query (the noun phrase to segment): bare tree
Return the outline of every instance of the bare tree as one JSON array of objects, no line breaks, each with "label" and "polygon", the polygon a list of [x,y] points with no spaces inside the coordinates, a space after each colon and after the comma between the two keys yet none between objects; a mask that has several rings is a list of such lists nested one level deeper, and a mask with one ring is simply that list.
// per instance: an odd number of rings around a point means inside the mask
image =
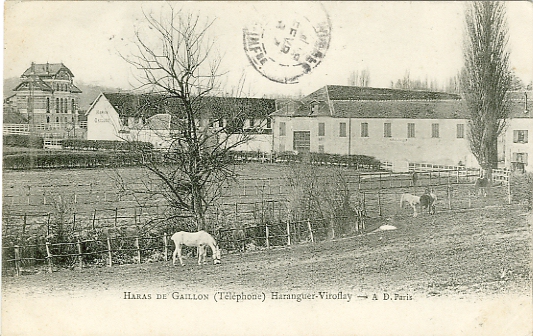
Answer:
[{"label": "bare tree", "polygon": [[466,30],[464,46],[464,69],[461,82],[464,95],[470,115],[468,136],[472,152],[488,178],[492,179],[492,169],[497,167],[497,138],[503,130],[509,113],[509,102],[507,98],[507,93],[510,89],[511,79],[509,68],[509,52],[507,51],[508,33],[505,4],[501,2],[485,1],[471,3],[467,9],[465,20],[466,24]]},{"label": "bare tree", "polygon": [[370,73],[368,69],[363,69],[365,70],[359,71],[359,70],[351,72],[348,79],[348,85],[354,86],[367,87],[370,85]]},{"label": "bare tree", "polygon": [[192,217],[197,230],[206,229],[206,214],[209,207],[216,201],[225,182],[234,177],[233,165],[228,155],[230,150],[249,140],[249,134],[243,130],[244,112],[250,108],[246,103],[229,97],[215,97],[220,71],[221,58],[215,55],[214,42],[210,41],[208,32],[214,21],[205,21],[198,15],[192,15],[176,10],[170,5],[157,17],[152,13],[143,13],[148,29],[136,31],[136,48],[132,55],[122,57],[141,73],[137,78],[140,84],[139,88],[149,92],[152,108],[170,115],[170,120],[164,121],[168,128],[151,127],[160,130],[156,135],[165,141],[165,147],[156,153],[147,151],[143,153],[143,166],[149,171],[135,189],[130,189],[131,193],[145,193],[150,197],[163,196],[172,212],[169,217]]}]

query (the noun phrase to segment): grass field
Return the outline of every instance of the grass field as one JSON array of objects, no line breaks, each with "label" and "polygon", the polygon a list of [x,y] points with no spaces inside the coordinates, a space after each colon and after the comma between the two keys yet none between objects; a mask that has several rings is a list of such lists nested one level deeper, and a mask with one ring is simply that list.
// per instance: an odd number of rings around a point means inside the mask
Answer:
[{"label": "grass field", "polygon": [[380,231],[344,239],[246,253],[224,255],[221,266],[208,265],[198,268],[194,259],[188,258],[186,267],[175,267],[166,262],[77,270],[64,270],[50,274],[44,273],[3,279],[4,292],[26,295],[55,295],[59,293],[73,295],[89,295],[93,291],[142,291],[153,290],[164,291],[183,290],[190,287],[205,289],[222,288],[229,290],[247,289],[290,290],[341,290],[359,294],[387,291],[423,296],[516,293],[528,293],[530,289],[530,249],[531,235],[526,212],[518,205],[450,212],[442,212],[435,216],[425,214],[418,217],[383,218],[381,223],[395,225],[398,230]]},{"label": "grass field", "polygon": [[[250,252],[224,254],[220,265],[197,266],[194,258],[185,258],[186,267],[172,266],[172,261],[105,267],[90,267],[82,269],[63,269],[53,273],[42,272],[18,277],[3,276],[2,282],[4,318],[11,318],[11,329],[21,334],[50,331],[58,335],[71,335],[82,326],[95,332],[79,332],[85,335],[119,335],[128,331],[128,335],[169,334],[173,328],[190,330],[187,334],[219,334],[218,330],[209,330],[205,321],[210,320],[228,331],[228,321],[236,320],[237,325],[251,326],[244,330],[234,327],[235,334],[293,334],[298,330],[307,330],[296,334],[341,334],[332,331],[337,327],[351,325],[350,334],[364,325],[349,321],[376,320],[364,335],[499,335],[526,334],[522,330],[530,331],[531,291],[531,226],[533,219],[525,203],[515,202],[508,206],[503,188],[496,188],[495,193],[486,199],[474,199],[473,208],[468,208],[457,189],[458,202],[453,210],[447,210],[446,202],[440,204],[436,215],[421,214],[414,219],[409,209],[398,209],[395,192],[388,195],[391,208],[385,208],[381,217],[375,215],[368,219],[368,227],[378,227],[385,224],[396,226],[396,230],[387,231],[379,230],[351,237]],[[269,316],[276,316],[276,321],[263,317],[267,308],[258,311],[257,306],[247,303],[206,306],[199,303],[175,300],[128,303],[124,298],[124,291],[136,295],[186,293],[205,293],[212,304],[216,292],[265,293]],[[62,174],[43,172],[17,173],[22,180],[51,185],[73,183],[88,184],[89,178],[99,185],[104,185],[103,171],[94,170],[83,176],[66,171]],[[351,303],[341,302],[324,306],[322,301],[277,303],[272,298],[272,291],[281,293],[315,295],[322,292],[351,294]],[[412,299],[413,305],[388,303],[382,299],[386,295]],[[464,302],[489,302],[496,312],[482,314],[479,307]],[[12,185],[14,190],[19,187],[9,173],[4,173],[4,186]],[[299,325],[299,329],[279,329],[278,320]],[[321,322],[338,324],[309,333],[309,327],[321,327]],[[374,295],[387,307],[372,304]],[[39,321],[38,327],[31,328],[31,321]],[[164,326],[164,330],[154,334],[159,326]],[[384,329],[387,324],[399,329]],[[512,332],[519,325],[521,333]],[[432,305],[421,305],[429,299]],[[199,329],[190,329],[195,322]],[[461,319],[473,317],[466,323]],[[505,322],[497,322],[504,315]]]}]

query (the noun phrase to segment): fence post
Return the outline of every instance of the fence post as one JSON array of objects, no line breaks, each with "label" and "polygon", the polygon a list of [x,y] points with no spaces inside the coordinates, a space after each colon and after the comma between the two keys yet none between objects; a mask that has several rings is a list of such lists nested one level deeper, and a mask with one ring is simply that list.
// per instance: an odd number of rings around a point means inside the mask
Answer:
[{"label": "fence post", "polygon": [[72,231],[75,231],[76,227],[76,213],[73,213],[73,222]]},{"label": "fence post", "polygon": [[115,208],[114,224],[114,228],[116,229],[117,228],[118,214],[118,208]]},{"label": "fence post", "polygon": [[451,204],[451,188],[449,183],[447,186],[447,191],[448,205],[448,209],[450,210],[452,209]]},{"label": "fence post", "polygon": [[291,244],[290,227],[290,219],[291,218],[287,217],[286,225],[287,237],[287,245],[290,246]]},{"label": "fence post", "polygon": [[53,257],[50,251],[50,242],[46,241],[45,247],[46,246],[47,257],[48,269],[49,273],[51,273],[53,272],[52,265],[52,257]]},{"label": "fence post", "polygon": [[270,248],[269,237],[269,230],[268,223],[265,224],[266,234],[266,246],[268,250]]},{"label": "fence post", "polygon": [[141,255],[139,239],[137,236],[135,239],[135,245],[137,252],[138,263],[140,264],[141,262]]},{"label": "fence post", "polygon": [[378,197],[378,212],[379,216],[382,216],[381,201],[381,194],[379,190],[378,191],[377,195]]},{"label": "fence post", "polygon": [[511,175],[508,171],[507,180],[507,186],[508,200],[508,204],[511,204],[512,200],[511,185]]},{"label": "fence post", "polygon": [[24,238],[27,224],[27,215],[25,212],[23,221],[22,234],[22,239],[24,242]]},{"label": "fence post", "polygon": [[361,173],[359,173],[358,178],[358,190],[361,190]]},{"label": "fence post", "polygon": [[432,184],[432,170],[430,170],[429,173],[429,186],[433,185]]},{"label": "fence post", "polygon": [[92,221],[92,227],[93,231],[95,231],[95,227],[96,213],[96,209],[94,209]]},{"label": "fence post", "polygon": [[392,176],[392,172],[390,172],[389,175],[389,182],[390,182],[389,184],[389,188],[392,188],[393,181]]},{"label": "fence post", "polygon": [[168,261],[168,239],[166,231],[163,236],[164,248],[164,255],[165,261]]},{"label": "fence post", "polygon": [[79,268],[81,269],[83,268],[83,264],[82,247],[81,242],[78,238],[77,243],[78,254]]},{"label": "fence post", "polygon": [[16,274],[16,276],[20,276],[21,271],[20,268],[20,252],[19,247],[20,246],[16,245],[14,247],[14,262]]},{"label": "fence post", "polygon": [[457,172],[456,177],[457,175],[456,179],[456,183],[459,184],[459,179],[460,171],[458,170],[456,170],[456,174]]},{"label": "fence post", "polygon": [[[47,216],[47,237],[51,236],[50,235],[50,213],[48,213]],[[26,214],[25,215],[26,217]]]},{"label": "fence post", "polygon": [[109,235],[107,238],[108,255],[108,266],[111,267],[112,265],[112,258],[111,241]]},{"label": "fence post", "polygon": [[365,215],[366,213],[366,192],[361,193],[363,194],[363,209]]},{"label": "fence post", "polygon": [[310,219],[308,218],[307,220],[307,224],[309,232],[310,238],[312,243],[314,243],[314,238],[311,226]]},{"label": "fence post", "polygon": [[379,173],[379,189],[383,188],[382,187],[382,175],[383,174]]}]

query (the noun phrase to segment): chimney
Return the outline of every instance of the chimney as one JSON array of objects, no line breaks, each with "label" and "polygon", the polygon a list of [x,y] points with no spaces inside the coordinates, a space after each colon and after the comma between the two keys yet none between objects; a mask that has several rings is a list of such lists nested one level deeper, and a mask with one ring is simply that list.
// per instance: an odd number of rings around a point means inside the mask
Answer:
[{"label": "chimney", "polygon": [[49,64],[47,61],[46,66],[46,71],[48,75],[49,73]]},{"label": "chimney", "polygon": [[35,73],[35,64],[33,61],[31,64],[31,68],[30,73],[33,74]]}]

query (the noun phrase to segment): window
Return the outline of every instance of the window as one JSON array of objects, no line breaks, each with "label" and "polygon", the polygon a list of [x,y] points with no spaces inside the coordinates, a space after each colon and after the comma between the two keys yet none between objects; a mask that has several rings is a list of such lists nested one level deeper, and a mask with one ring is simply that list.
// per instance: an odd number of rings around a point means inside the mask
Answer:
[{"label": "window", "polygon": [[310,113],[311,115],[316,113],[318,110],[318,104],[317,102],[313,102],[312,104],[311,102],[310,109]]},{"label": "window", "polygon": [[298,152],[309,152],[310,150],[310,131],[294,131],[293,136],[293,149]]},{"label": "window", "polygon": [[71,101],[71,111],[73,114],[76,113],[75,110],[75,101],[73,98]]},{"label": "window", "polygon": [[528,130],[514,130],[513,133],[513,142],[516,143],[528,143]]},{"label": "window", "polygon": [[46,99],[46,113],[50,113],[50,99],[48,96]]},{"label": "window", "polygon": [[433,123],[432,126],[432,134],[431,132],[432,136],[430,137],[435,138],[439,138],[439,124],[437,123]]},{"label": "window", "polygon": [[392,137],[392,127],[391,123],[384,123],[384,137]]},{"label": "window", "polygon": [[407,137],[410,138],[415,138],[415,123],[408,123],[407,126]]},{"label": "window", "polygon": [[279,135],[282,136],[286,136],[286,123],[284,122],[280,122],[279,127]]},{"label": "window", "polygon": [[325,136],[325,123],[319,123],[318,126],[318,136]]},{"label": "window", "polygon": [[464,138],[464,124],[457,124],[457,138]]},{"label": "window", "polygon": [[251,119],[249,119],[249,127],[252,128],[254,127],[255,121],[253,118]]},{"label": "window", "polygon": [[60,99],[60,113],[63,113],[63,99]]},{"label": "window", "polygon": [[266,127],[267,129],[271,129],[272,127],[272,122],[270,118],[266,119]]},{"label": "window", "polygon": [[322,144],[321,143],[318,147],[318,152],[320,153],[324,153],[324,145]]},{"label": "window", "polygon": [[368,123],[364,122],[365,123],[361,123],[361,137],[369,137],[368,127]]},{"label": "window", "polygon": [[346,123],[344,122],[342,122],[338,125],[340,126],[339,133],[339,137],[345,137],[347,136],[346,131]]},{"label": "window", "polygon": [[518,162],[526,164],[528,163],[528,153],[518,153],[514,152],[516,153],[512,153],[512,162]]},{"label": "window", "polygon": [[55,109],[56,113],[60,113],[59,112],[60,105],[59,100],[60,102],[59,98],[56,98],[56,104]]}]

